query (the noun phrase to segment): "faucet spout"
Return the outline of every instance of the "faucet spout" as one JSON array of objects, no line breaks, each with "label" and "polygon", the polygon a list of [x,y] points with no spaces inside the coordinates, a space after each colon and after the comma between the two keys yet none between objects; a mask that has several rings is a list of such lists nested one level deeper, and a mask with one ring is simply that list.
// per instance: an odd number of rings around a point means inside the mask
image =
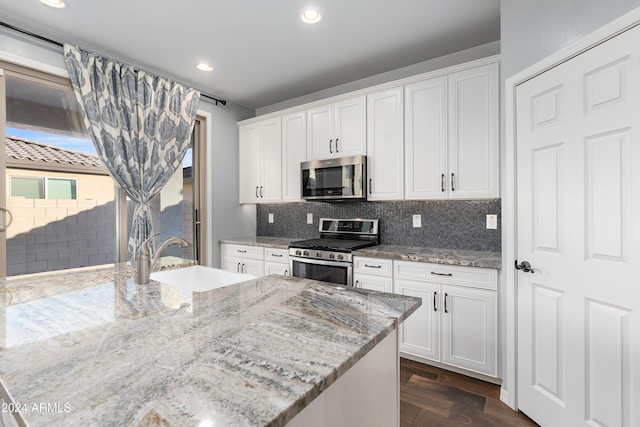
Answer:
[{"label": "faucet spout", "polygon": [[167,247],[174,244],[180,245],[180,247],[185,247],[189,245],[189,242],[180,237],[171,237],[162,242],[155,251],[155,253],[151,256],[148,244],[153,237],[153,235],[142,244],[138,252],[136,276],[135,280],[137,284],[147,284],[150,280],[150,274],[158,260],[163,250]]}]

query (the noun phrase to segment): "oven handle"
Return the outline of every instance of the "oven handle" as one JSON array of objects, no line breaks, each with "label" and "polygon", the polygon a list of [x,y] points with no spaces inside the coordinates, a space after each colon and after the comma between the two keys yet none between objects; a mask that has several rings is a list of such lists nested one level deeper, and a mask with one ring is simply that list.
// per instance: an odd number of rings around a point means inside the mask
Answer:
[{"label": "oven handle", "polygon": [[353,263],[346,261],[335,261],[321,260],[310,258],[305,258],[293,256],[289,256],[291,262],[296,261],[303,263],[320,265],[345,267],[349,267]]}]

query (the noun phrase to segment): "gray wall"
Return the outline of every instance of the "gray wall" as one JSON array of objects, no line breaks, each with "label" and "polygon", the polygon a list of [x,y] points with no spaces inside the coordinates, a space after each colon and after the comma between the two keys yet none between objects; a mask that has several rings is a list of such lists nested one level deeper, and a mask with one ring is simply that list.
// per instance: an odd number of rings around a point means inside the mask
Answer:
[{"label": "gray wall", "polygon": [[380,74],[367,78],[348,83],[268,106],[262,107],[256,110],[256,115],[262,115],[335,96],[405,78],[467,62],[499,54],[500,52],[500,40],[490,43],[430,60]]},{"label": "gray wall", "polygon": [[238,204],[239,190],[239,141],[237,121],[255,116],[254,110],[229,102],[224,106],[202,101],[199,109],[211,113],[211,122],[207,124],[210,130],[211,138],[207,145],[208,153],[212,167],[207,183],[209,187],[208,194],[210,198],[209,209],[211,217],[212,228],[209,233],[212,242],[210,258],[214,267],[220,267],[220,249],[219,240],[232,237],[247,236],[252,236],[256,234],[256,205],[242,205]]},{"label": "gray wall", "polygon": [[509,0],[501,2],[501,40],[503,77],[509,77],[568,45],[627,12],[640,6],[640,0]]}]

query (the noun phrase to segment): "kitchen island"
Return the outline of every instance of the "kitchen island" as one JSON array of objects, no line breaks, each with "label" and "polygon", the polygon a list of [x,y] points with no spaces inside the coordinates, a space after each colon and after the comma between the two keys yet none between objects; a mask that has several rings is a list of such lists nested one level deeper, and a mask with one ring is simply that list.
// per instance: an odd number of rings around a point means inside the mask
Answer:
[{"label": "kitchen island", "polygon": [[[110,268],[42,275],[0,281],[0,375],[4,410],[16,412],[20,421],[31,426],[125,426],[266,426],[297,425],[309,410],[315,421],[337,398],[323,398],[384,346],[394,353],[384,364],[397,368],[397,325],[419,307],[420,299],[359,289],[345,289],[316,281],[274,275],[204,292],[191,292],[154,281],[147,285],[135,285],[131,268],[123,264]],[[353,374],[347,389],[353,391]],[[400,402],[389,402],[391,408],[397,408]],[[369,392],[378,392],[368,382]]]}]

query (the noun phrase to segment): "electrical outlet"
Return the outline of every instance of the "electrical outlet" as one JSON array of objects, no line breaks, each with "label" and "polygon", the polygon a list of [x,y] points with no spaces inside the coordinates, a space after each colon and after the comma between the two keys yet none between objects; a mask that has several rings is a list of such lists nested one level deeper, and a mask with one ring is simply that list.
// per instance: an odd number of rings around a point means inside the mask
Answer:
[{"label": "electrical outlet", "polygon": [[273,213],[269,213],[268,216],[268,222],[270,223],[274,223],[274,215]]},{"label": "electrical outlet", "polygon": [[421,215],[419,214],[414,214],[413,217],[413,227],[416,228],[420,228],[421,226]]},{"label": "electrical outlet", "polygon": [[497,229],[497,215],[495,214],[487,214],[486,217],[486,229]]},{"label": "electrical outlet", "polygon": [[313,224],[313,213],[307,213],[307,217],[306,218],[307,224]]}]

